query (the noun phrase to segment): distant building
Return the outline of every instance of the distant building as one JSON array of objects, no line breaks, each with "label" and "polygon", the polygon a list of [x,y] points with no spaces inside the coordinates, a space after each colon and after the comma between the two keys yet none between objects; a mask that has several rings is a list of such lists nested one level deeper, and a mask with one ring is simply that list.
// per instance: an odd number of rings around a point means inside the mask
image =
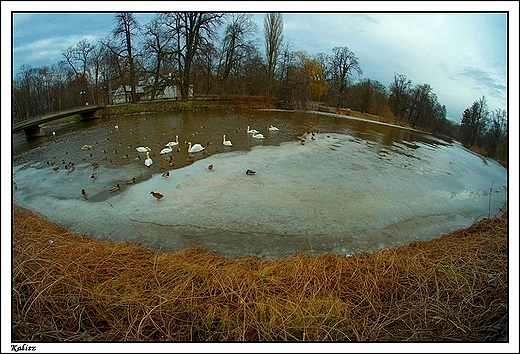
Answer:
[{"label": "distant building", "polygon": [[[112,94],[112,104],[117,104],[128,103],[131,101],[131,97],[132,87],[131,85],[120,85]],[[136,96],[137,101],[139,101],[144,92],[144,86],[137,86],[136,89]]]},{"label": "distant building", "polygon": [[[165,87],[162,91],[157,94],[156,99],[180,99],[183,97],[182,96],[180,88],[176,85],[170,85]],[[194,98],[194,90],[193,85],[190,85],[189,88],[188,94],[190,98]]]},{"label": "distant building", "polygon": [[[112,92],[112,104],[121,104],[130,102],[131,94],[131,85],[122,85]],[[156,94],[156,99],[173,99],[177,100],[182,98],[181,90],[175,85],[169,85],[160,90]],[[150,85],[140,85],[136,87],[137,101],[143,100],[150,101],[151,90]],[[194,90],[193,85],[189,85],[189,97],[192,98],[194,97]]]}]

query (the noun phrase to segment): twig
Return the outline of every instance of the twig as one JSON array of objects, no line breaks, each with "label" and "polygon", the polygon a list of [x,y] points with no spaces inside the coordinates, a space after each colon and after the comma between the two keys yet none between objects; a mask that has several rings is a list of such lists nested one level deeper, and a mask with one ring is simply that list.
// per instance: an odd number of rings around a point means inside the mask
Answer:
[{"label": "twig", "polygon": [[491,199],[492,189],[494,181],[493,179],[492,184],[490,190],[489,196],[488,207],[488,218],[490,218],[490,209]]}]

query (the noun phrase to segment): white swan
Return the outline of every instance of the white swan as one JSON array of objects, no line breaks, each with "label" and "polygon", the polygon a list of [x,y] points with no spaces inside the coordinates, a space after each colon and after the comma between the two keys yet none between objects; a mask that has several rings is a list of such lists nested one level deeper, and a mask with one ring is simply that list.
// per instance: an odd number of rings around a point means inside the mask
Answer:
[{"label": "white swan", "polygon": [[280,128],[274,127],[272,124],[268,129],[271,131],[278,131],[279,129]]},{"label": "white swan", "polygon": [[223,135],[223,145],[228,146],[232,146],[232,145],[231,141],[225,139],[225,135]]},{"label": "white swan", "polygon": [[260,133],[255,129],[250,129],[250,126],[247,126],[247,133],[251,133],[253,134]]},{"label": "white swan", "polygon": [[168,144],[167,147],[163,148],[160,152],[160,154],[167,154],[172,152],[172,149]]},{"label": "white swan", "polygon": [[148,147],[138,147],[135,149],[139,152],[147,152],[152,150]]},{"label": "white swan", "polygon": [[252,137],[255,138],[259,139],[263,139],[264,137],[264,135],[260,133],[253,133]]},{"label": "white swan", "polygon": [[173,141],[166,144],[167,145],[171,147],[179,145],[178,139],[178,135],[176,135],[176,139],[173,143]]},{"label": "white swan", "polygon": [[150,158],[149,153],[147,150],[146,155],[147,157],[144,162],[145,166],[149,167],[153,164],[153,160]]},{"label": "white swan", "polygon": [[199,152],[205,149],[202,145],[197,143],[192,146],[192,143],[190,142],[188,142],[188,152],[190,153]]}]

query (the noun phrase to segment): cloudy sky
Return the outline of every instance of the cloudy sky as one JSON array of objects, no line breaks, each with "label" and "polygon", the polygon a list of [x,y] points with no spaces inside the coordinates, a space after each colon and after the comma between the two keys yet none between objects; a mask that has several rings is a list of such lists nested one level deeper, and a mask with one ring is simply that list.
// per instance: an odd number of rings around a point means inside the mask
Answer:
[{"label": "cloudy sky", "polygon": [[[139,2],[120,3],[102,2],[103,6],[93,6],[88,2],[60,3],[56,6],[43,6],[36,2],[29,6],[21,6],[24,2],[8,2],[14,4],[8,9],[13,15],[4,10],[6,2],[2,3],[2,23],[7,15],[12,23],[12,72],[16,72],[24,63],[33,67],[49,66],[63,60],[62,51],[84,39],[94,44],[100,38],[109,36],[114,26],[113,20],[115,11],[174,11],[172,4],[183,10],[255,12],[254,19],[258,24],[258,46],[262,49],[263,19],[265,12],[277,11],[282,13],[284,24],[284,38],[293,50],[303,50],[312,55],[319,53],[332,54],[332,48],[345,45],[356,55],[363,72],[360,79],[376,80],[388,87],[395,74],[403,74],[414,84],[430,84],[440,103],[447,106],[447,117],[459,123],[462,112],[481,96],[485,96],[490,110],[507,109],[508,49],[508,11],[518,12],[513,4],[497,2],[480,4],[481,8],[476,8],[472,5],[471,13],[461,13],[461,4],[456,2],[448,7],[426,7],[418,3],[406,3],[405,7],[398,2],[385,3],[367,2],[316,2],[313,9],[303,5],[297,8],[292,1],[289,6],[284,2],[275,3],[249,2],[246,7],[239,8],[236,3],[218,2],[219,6],[215,8],[216,2]],[[509,27],[510,44],[518,42],[518,26]],[[140,23],[145,25],[154,15],[150,13],[136,15]],[[91,10],[102,11],[114,11],[109,13],[77,13]],[[34,11],[47,11],[47,13],[16,13],[29,10]],[[59,11],[75,11],[75,13],[64,13]],[[382,11],[400,11],[390,13]],[[193,4],[200,4],[196,9]]]}]

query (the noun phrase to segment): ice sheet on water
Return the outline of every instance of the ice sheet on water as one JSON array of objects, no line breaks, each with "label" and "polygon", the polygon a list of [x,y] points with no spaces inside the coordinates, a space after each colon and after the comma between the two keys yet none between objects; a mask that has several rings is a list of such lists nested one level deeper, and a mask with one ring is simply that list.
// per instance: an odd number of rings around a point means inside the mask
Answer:
[{"label": "ice sheet on water", "polygon": [[[13,168],[18,186],[13,199],[21,205],[40,212],[52,221],[95,236],[141,242],[149,246],[170,250],[198,244],[226,256],[253,254],[276,256],[293,251],[301,251],[354,253],[358,250],[406,242],[415,236],[414,227],[425,237],[435,237],[459,227],[468,226],[479,215],[488,213],[488,194],[467,192],[487,190],[493,179],[496,191],[507,185],[506,174],[496,165],[485,165],[464,155],[459,146],[442,146],[433,151],[413,147],[404,153],[378,147],[341,133],[306,134],[304,144],[297,141],[283,143],[279,146],[254,146],[250,152],[236,151],[211,155],[186,167],[170,170],[169,178],[162,177],[160,173],[147,180],[134,184],[122,184],[121,191],[109,192],[114,180],[127,181],[137,174],[133,167],[106,168],[95,181],[91,179],[92,166],[79,163],[71,174],[64,168],[56,172],[49,166],[24,165]],[[492,210],[496,212],[506,198],[504,190],[493,195]],[[98,202],[83,199],[80,189],[85,189],[90,197],[102,195]],[[165,196],[159,202],[151,195],[152,190]],[[256,175],[246,175],[247,168],[256,171]],[[405,145],[393,149],[407,150]]]}]

